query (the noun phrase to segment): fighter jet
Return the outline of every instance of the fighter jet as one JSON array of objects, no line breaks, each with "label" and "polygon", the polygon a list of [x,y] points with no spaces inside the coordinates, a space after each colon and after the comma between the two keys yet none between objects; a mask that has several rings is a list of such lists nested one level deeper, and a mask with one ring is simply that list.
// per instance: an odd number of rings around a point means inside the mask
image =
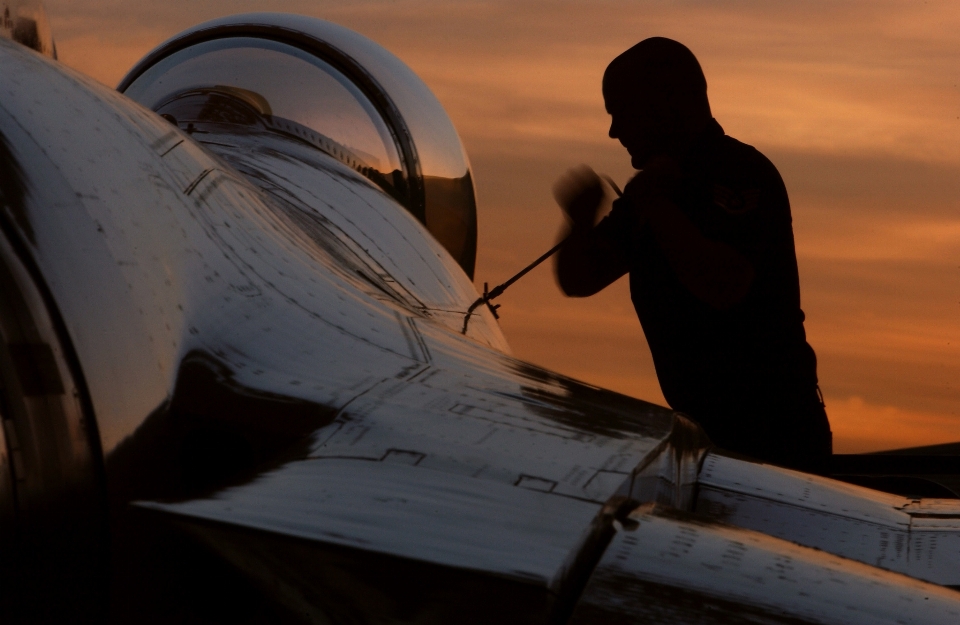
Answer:
[{"label": "fighter jet", "polygon": [[246,14],[203,23],[161,44],[134,67],[115,91],[59,64],[44,21],[20,6],[4,14],[0,53],[0,606],[3,622],[224,623],[570,623],[943,624],[960,622],[960,504],[949,489],[957,473],[948,456],[912,473],[949,474],[938,482],[903,475],[918,456],[876,456],[839,462],[844,481],[764,464],[716,449],[694,422],[665,408],[578,382],[514,358],[488,306],[472,309],[477,210],[470,166],[452,123],[426,85],[393,54],[358,34],[326,21],[284,14]]}]

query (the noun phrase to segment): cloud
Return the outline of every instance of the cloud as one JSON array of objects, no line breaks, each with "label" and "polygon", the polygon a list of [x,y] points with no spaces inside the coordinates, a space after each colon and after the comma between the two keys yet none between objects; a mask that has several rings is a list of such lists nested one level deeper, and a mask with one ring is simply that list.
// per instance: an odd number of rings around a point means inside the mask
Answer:
[{"label": "cloud", "polygon": [[[334,20],[374,38],[401,56],[438,92],[465,135],[504,138],[520,136],[602,142],[607,128],[598,86],[602,70],[612,57],[644,36],[666,35],[685,42],[699,55],[708,77],[715,112],[731,133],[764,148],[793,148],[848,153],[880,152],[951,163],[960,163],[958,92],[953,69],[960,59],[955,32],[960,32],[960,15],[950,3],[854,2],[765,3],[761,2],[697,3],[651,2],[467,2],[424,0],[314,3],[303,0],[206,0],[135,5],[117,0],[51,1],[51,20],[66,62],[88,71],[104,82],[113,85],[133,62],[137,46],[142,54],[165,38],[200,21],[227,14],[257,10],[280,10]],[[122,42],[121,54],[94,56],[111,42]]]},{"label": "cloud", "polygon": [[834,436],[834,450],[838,453],[859,453],[903,448],[959,441],[960,437],[957,428],[958,415],[905,409],[896,406],[872,404],[857,396],[841,399],[825,398]]}]

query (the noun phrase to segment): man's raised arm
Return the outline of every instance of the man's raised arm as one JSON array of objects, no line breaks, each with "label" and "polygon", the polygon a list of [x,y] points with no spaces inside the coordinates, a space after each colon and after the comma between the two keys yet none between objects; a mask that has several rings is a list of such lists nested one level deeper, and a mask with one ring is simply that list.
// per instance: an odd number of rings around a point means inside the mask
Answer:
[{"label": "man's raised arm", "polygon": [[595,294],[624,275],[629,269],[628,261],[614,243],[595,229],[598,213],[606,197],[603,181],[593,170],[586,166],[580,166],[567,172],[554,186],[554,196],[568,219],[568,224],[560,237],[570,237],[558,253],[556,265],[557,278],[561,289],[567,296],[584,297]]}]

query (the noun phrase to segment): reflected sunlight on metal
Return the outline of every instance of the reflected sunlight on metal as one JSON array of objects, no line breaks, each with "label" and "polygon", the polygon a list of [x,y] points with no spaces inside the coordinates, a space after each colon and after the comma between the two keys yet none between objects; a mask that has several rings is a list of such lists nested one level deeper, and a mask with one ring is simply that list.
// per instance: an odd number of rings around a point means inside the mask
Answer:
[{"label": "reflected sunlight on metal", "polygon": [[[181,124],[197,122],[250,124],[260,120],[267,128],[305,139],[373,180],[402,203],[406,195],[398,141],[372,103],[346,76],[324,61],[292,46],[270,40],[247,37],[234,37],[205,42],[177,51],[151,67],[125,89],[126,95]],[[239,111],[244,108],[252,108],[253,120]]]},{"label": "reflected sunlight on metal", "polygon": [[300,16],[276,14],[248,14],[206,22],[175,37],[150,52],[121,82],[118,89],[147,106],[165,114],[189,132],[189,120],[180,119],[184,114],[194,117],[211,108],[196,96],[210,96],[209,89],[219,89],[221,102],[227,87],[254,95],[245,99],[265,127],[306,140],[372,179],[419,219],[472,278],[476,254],[476,205],[470,167],[455,129],[438,101],[420,79],[395,56],[368,39],[330,23]]}]

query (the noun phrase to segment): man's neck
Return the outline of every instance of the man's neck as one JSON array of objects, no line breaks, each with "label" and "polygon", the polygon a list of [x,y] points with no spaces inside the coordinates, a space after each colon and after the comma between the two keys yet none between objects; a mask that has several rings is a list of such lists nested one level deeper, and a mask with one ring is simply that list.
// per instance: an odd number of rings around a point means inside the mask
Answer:
[{"label": "man's neck", "polygon": [[715,127],[720,127],[711,116],[710,118],[697,118],[684,125],[677,137],[671,143],[665,151],[665,155],[669,156],[678,162],[682,162],[691,150],[703,141],[706,136],[711,134]]}]

